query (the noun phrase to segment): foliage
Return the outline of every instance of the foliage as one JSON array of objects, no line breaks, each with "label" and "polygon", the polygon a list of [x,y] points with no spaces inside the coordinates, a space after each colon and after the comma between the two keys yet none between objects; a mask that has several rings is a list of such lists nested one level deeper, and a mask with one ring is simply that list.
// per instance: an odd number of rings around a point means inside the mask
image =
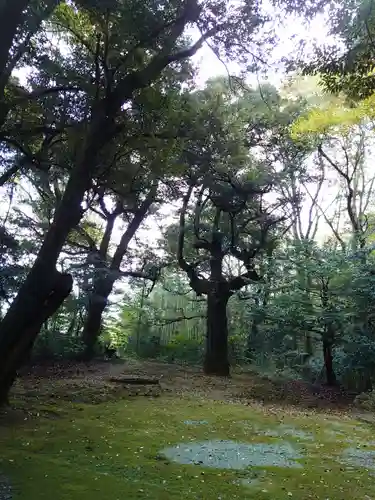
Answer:
[{"label": "foliage", "polygon": [[45,362],[45,361],[77,359],[82,354],[84,346],[80,338],[79,337],[57,331],[46,330],[41,333],[34,345],[31,360],[34,362]]},{"label": "foliage", "polygon": [[[375,340],[371,326],[373,320],[369,304],[373,301],[374,277],[368,264],[343,252],[320,248],[310,242],[303,245],[293,241],[288,247],[277,251],[272,259],[273,273],[271,288],[279,290],[268,297],[266,304],[260,305],[258,287],[249,287],[245,295],[233,296],[228,305],[230,353],[231,364],[244,363],[248,357],[250,346],[252,364],[271,373],[282,372],[289,378],[302,378],[314,383],[324,382],[324,365],[322,343],[327,334],[327,324],[333,325],[334,337],[332,341],[335,372],[341,384],[349,390],[361,392],[370,386],[375,375],[373,360]],[[183,277],[178,281],[175,275],[167,275],[162,287],[158,285],[139,309],[140,296],[128,297],[121,316],[132,319],[127,324],[126,339],[130,336],[133,340],[132,348],[128,345],[126,353],[136,353],[143,357],[165,358],[169,361],[183,360],[195,364],[200,360],[204,338],[205,303],[193,298]],[[297,271],[306,273],[303,281]],[[256,332],[252,326],[256,322]],[[138,335],[140,341],[134,342]],[[141,327],[139,321],[141,315]]]},{"label": "foliage", "polygon": [[305,72],[310,73],[317,73],[321,75],[323,86],[332,93],[344,92],[351,99],[363,99],[371,96],[374,92],[374,76],[372,64],[374,47],[372,38],[375,25],[374,8],[373,0],[352,1],[348,0],[332,7],[330,21],[330,34],[335,36],[342,45],[337,44],[318,49],[314,61],[306,65]]}]

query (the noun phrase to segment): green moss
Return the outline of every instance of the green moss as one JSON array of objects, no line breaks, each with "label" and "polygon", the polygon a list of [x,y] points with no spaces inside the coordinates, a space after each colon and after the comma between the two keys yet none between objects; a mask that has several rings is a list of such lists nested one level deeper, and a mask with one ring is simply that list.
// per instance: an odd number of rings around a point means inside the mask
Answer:
[{"label": "green moss", "polygon": [[[80,500],[167,499],[191,500],[240,499],[282,499],[297,498],[301,500],[314,498],[335,500],[374,497],[375,487],[373,479],[365,469],[346,469],[339,461],[344,449],[350,445],[335,435],[340,425],[342,433],[362,446],[372,440],[371,428],[362,423],[318,414],[287,413],[285,409],[276,411],[220,402],[164,396],[157,399],[141,398],[92,405],[57,402],[50,408],[44,403],[38,415],[12,424],[7,421],[0,429],[0,470],[9,476],[14,485],[14,498],[20,500]],[[163,448],[180,443],[220,439],[254,443],[291,442],[298,446],[305,457],[299,461],[304,465],[303,469],[254,468],[250,471],[221,470],[189,465],[183,466],[166,460],[160,453]],[[280,424],[302,430],[313,435],[314,440],[303,440],[297,435],[276,434]],[[185,425],[186,420],[207,421],[207,425]],[[261,434],[258,429],[275,431],[272,436]]]}]

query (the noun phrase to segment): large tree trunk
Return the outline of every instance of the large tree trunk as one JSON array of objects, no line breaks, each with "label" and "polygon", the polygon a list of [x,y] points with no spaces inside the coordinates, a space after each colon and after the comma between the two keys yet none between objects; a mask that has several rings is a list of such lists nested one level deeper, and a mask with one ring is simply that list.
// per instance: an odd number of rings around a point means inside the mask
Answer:
[{"label": "large tree trunk", "polygon": [[61,274],[56,271],[52,280],[50,293],[42,305],[40,309],[34,311],[33,318],[29,314],[30,321],[29,325],[23,329],[23,336],[15,335],[19,342],[8,342],[9,346],[6,352],[6,356],[3,355],[5,351],[1,350],[0,389],[0,405],[8,402],[9,391],[16,377],[18,370],[21,366],[28,358],[35,339],[45,321],[56,312],[62,303],[70,293],[73,285],[72,277],[68,274]]},{"label": "large tree trunk", "polygon": [[326,382],[328,386],[332,386],[336,385],[337,381],[333,367],[333,363],[332,344],[331,342],[323,340],[323,352],[324,360],[326,375]]},{"label": "large tree trunk", "polygon": [[206,349],[204,363],[204,373],[208,375],[225,376],[229,376],[230,372],[230,367],[228,357],[228,333],[227,310],[227,306],[229,298],[229,294],[221,294],[216,292],[210,291],[207,296],[207,320],[206,343]]}]

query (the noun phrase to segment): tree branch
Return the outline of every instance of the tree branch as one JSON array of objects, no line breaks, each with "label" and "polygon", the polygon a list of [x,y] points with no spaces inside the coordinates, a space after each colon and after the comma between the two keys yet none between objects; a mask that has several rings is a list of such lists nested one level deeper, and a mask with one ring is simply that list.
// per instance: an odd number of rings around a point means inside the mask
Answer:
[{"label": "tree branch", "polygon": [[195,319],[201,319],[206,318],[207,315],[202,313],[202,314],[193,315],[191,316],[187,316],[183,315],[175,318],[166,318],[157,323],[158,326],[163,326],[183,321],[187,321]]},{"label": "tree branch", "polygon": [[262,280],[261,279],[255,270],[249,270],[248,272],[244,274],[231,279],[228,282],[228,289],[232,292],[238,291],[246,285],[248,285],[254,282],[258,282]]}]

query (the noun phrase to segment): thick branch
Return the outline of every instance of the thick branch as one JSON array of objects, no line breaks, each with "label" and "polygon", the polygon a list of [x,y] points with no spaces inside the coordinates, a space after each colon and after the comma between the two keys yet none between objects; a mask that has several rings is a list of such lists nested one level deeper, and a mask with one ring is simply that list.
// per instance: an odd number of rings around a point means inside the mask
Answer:
[{"label": "thick branch", "polygon": [[179,227],[178,243],[177,248],[177,261],[180,268],[185,271],[190,281],[190,285],[197,294],[198,295],[207,293],[208,289],[208,284],[202,279],[200,279],[196,271],[196,265],[188,264],[184,256],[185,234],[186,229],[185,226],[185,220],[187,208],[194,188],[193,182],[191,182],[187,191],[183,199],[182,207],[180,212]]},{"label": "thick branch", "polygon": [[245,286],[250,284],[254,282],[259,282],[260,278],[258,274],[255,270],[250,270],[244,274],[240,276],[235,277],[228,281],[228,287],[231,292],[234,292],[239,290]]},{"label": "thick branch", "polygon": [[111,97],[112,101],[111,105],[117,108],[121,106],[124,100],[130,98],[134,90],[144,88],[148,86],[162,70],[172,63],[192,57],[203,45],[206,40],[211,37],[224,28],[224,26],[217,26],[213,28],[200,37],[192,46],[174,53],[170,53],[170,47],[174,45],[183,34],[186,27],[189,23],[193,23],[198,20],[201,10],[195,0],[187,0],[183,11],[180,16],[171,24],[167,47],[163,50],[154,56],[146,67],[140,70],[129,73],[118,85]]},{"label": "thick branch", "polygon": [[187,321],[195,319],[199,319],[206,318],[206,314],[201,313],[203,314],[200,314],[189,316],[182,315],[174,318],[163,318],[158,324],[158,326],[163,326],[176,323],[178,322]]},{"label": "thick branch", "polygon": [[7,183],[18,171],[20,168],[20,167],[19,163],[15,163],[15,164],[3,173],[0,177],[0,187]]},{"label": "thick branch", "polygon": [[129,224],[126,230],[123,234],[119,244],[117,247],[110,266],[110,270],[118,270],[120,267],[123,258],[127,250],[129,244],[136,232],[146,216],[151,206],[154,202],[157,192],[158,183],[155,181],[146,198],[136,212],[133,218]]}]

